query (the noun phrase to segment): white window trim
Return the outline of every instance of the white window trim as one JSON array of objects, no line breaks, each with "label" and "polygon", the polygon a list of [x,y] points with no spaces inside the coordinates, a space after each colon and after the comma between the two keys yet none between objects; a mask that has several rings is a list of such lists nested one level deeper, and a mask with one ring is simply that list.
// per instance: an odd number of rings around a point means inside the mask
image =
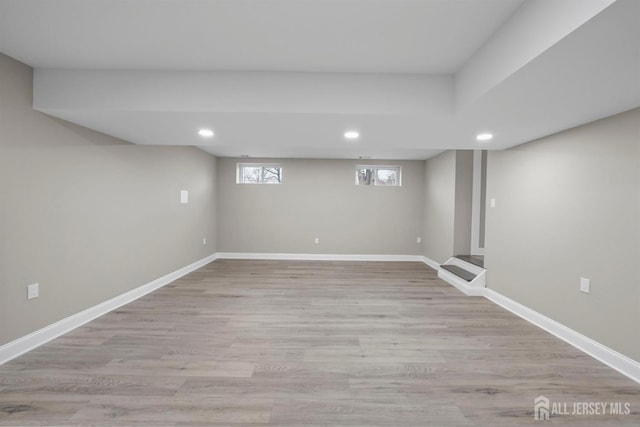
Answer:
[{"label": "white window trim", "polygon": [[[236,163],[236,184],[257,185],[277,185],[283,183],[283,169],[282,164],[272,163]],[[261,182],[244,182],[242,179],[242,171],[244,167],[252,167],[256,168],[258,167],[262,168],[261,175]],[[275,182],[267,183],[263,182],[262,180],[264,177],[264,168],[280,168],[280,182],[274,183]]]},{"label": "white window trim", "polygon": [[[354,175],[355,185],[362,186],[368,186],[389,187],[393,188],[402,186],[402,166],[396,165],[369,165],[359,164],[355,166],[355,173]],[[378,169],[398,169],[398,185],[388,185],[378,184],[376,178]],[[358,177],[358,173],[357,173],[359,169],[372,169],[373,171],[372,184],[368,185],[363,184],[359,184]]]}]

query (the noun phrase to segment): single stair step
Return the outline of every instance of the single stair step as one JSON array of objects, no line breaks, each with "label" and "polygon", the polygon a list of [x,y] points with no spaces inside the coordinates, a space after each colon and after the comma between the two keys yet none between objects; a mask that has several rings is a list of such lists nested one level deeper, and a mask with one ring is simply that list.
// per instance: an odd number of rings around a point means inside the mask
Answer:
[{"label": "single stair step", "polygon": [[450,265],[446,264],[440,266],[441,268],[446,270],[460,277],[468,282],[471,282],[476,276],[476,275],[462,268],[455,265]]},{"label": "single stair step", "polygon": [[454,257],[464,261],[475,265],[479,267],[484,268],[484,257],[482,256],[466,255],[457,255]]}]

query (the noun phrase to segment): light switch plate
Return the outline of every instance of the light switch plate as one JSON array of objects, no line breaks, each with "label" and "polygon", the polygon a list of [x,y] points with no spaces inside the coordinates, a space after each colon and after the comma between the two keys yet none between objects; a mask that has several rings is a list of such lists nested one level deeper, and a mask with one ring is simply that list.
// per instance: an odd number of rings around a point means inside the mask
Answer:
[{"label": "light switch plate", "polygon": [[582,277],[580,279],[580,291],[584,293],[590,293],[590,279]]},{"label": "light switch plate", "polygon": [[189,203],[189,194],[188,190],[181,190],[180,195],[180,203],[185,204]]},{"label": "light switch plate", "polygon": [[27,299],[30,300],[39,297],[39,286],[38,282],[33,284],[27,286]]}]

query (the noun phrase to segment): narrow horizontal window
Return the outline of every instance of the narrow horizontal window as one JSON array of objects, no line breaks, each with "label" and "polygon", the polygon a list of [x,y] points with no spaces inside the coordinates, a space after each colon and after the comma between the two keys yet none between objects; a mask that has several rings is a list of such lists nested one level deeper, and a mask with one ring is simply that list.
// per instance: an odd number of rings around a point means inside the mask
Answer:
[{"label": "narrow horizontal window", "polygon": [[266,164],[258,164],[238,163],[236,173],[236,183],[241,184],[282,184],[282,165]]},{"label": "narrow horizontal window", "polygon": [[355,181],[356,185],[394,186],[401,186],[401,167],[397,166],[380,166],[358,165],[356,168],[356,179]]}]

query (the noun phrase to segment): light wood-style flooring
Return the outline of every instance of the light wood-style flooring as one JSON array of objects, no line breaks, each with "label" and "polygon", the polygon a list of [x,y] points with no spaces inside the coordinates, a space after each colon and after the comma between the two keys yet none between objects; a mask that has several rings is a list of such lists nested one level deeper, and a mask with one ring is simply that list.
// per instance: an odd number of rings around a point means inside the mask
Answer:
[{"label": "light wood-style flooring", "polygon": [[[382,263],[219,260],[159,290],[90,323],[0,367],[0,425],[127,426],[430,426],[528,426],[557,425],[580,426],[640,426],[640,385],[483,298],[468,297],[438,279],[434,271],[419,263]],[[629,402],[632,412],[628,415],[569,415],[552,417],[550,421],[533,420],[533,400],[540,395],[565,404],[570,412],[575,402]]]}]

